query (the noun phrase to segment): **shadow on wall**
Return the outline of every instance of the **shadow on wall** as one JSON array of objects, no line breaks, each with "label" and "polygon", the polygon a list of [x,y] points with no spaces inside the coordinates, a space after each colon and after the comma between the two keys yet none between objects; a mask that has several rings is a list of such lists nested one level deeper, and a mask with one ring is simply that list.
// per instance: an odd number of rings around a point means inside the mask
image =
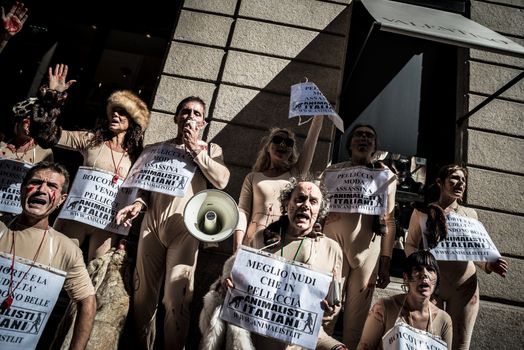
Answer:
[{"label": "shadow on wall", "polygon": [[[218,122],[229,122],[214,135],[211,127],[206,137],[223,148],[225,159],[231,170],[231,178],[226,191],[237,200],[243,180],[254,164],[263,138],[272,127],[288,127],[295,131],[299,137],[299,150],[307,133],[310,123],[298,127],[299,118],[288,119],[289,97],[291,85],[308,80],[314,82],[333,105],[337,104],[339,87],[345,59],[346,39],[350,11],[347,7],[321,32],[317,35],[300,51],[292,58],[288,59],[272,56],[265,56],[233,50],[229,51],[221,66],[221,85],[215,92],[210,106],[212,120],[211,124]],[[325,120],[316,151],[312,167],[312,171],[322,171],[330,158],[330,142],[333,129],[332,121]],[[311,35],[312,31],[293,30],[294,35]],[[232,47],[242,39],[233,40]],[[260,48],[265,47],[266,43],[260,42]]]},{"label": "shadow on wall", "polygon": [[[206,131],[204,138],[220,145],[223,149],[226,162],[231,172],[231,178],[225,191],[237,201],[244,178],[251,169],[257,156],[261,140],[272,127],[288,127],[295,131],[299,137],[299,149],[307,133],[310,123],[297,127],[298,118],[288,119],[290,86],[305,81],[305,77],[314,82],[334,106],[338,101],[338,92],[344,64],[350,9],[346,8],[320,33],[292,58],[284,59],[274,56],[262,56],[231,49],[222,63],[219,79],[221,85],[215,92],[212,100],[209,105],[211,125]],[[212,282],[220,275],[223,263],[231,253],[232,238],[221,243],[218,248],[200,251],[197,265],[190,331],[186,349],[197,349],[201,336],[198,327],[198,317],[202,308],[202,299]],[[322,171],[328,163],[330,156],[333,125],[331,121],[325,119],[312,167],[312,171]],[[214,133],[213,123],[229,123],[216,127],[218,132]],[[297,29],[293,32],[311,32]],[[237,47],[234,38],[232,47]],[[236,31],[241,24],[237,23]],[[267,43],[261,42],[261,47]]]}]

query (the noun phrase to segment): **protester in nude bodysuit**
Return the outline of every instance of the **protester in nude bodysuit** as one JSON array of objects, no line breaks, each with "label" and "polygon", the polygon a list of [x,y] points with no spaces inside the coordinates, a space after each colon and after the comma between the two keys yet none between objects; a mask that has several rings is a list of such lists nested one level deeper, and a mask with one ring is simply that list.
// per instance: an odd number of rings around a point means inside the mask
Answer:
[{"label": "protester in nude bodysuit", "polygon": [[[324,231],[325,235],[340,243],[344,255],[342,276],[345,280],[344,329],[343,334],[344,343],[351,349],[356,348],[371,304],[373,292],[376,284],[380,288],[385,288],[389,283],[389,269],[395,235],[395,229],[393,214],[395,200],[396,182],[393,178],[395,175],[385,168],[390,174],[390,182],[387,189],[388,195],[385,220],[387,225],[387,233],[381,237],[377,232],[373,232],[373,221],[375,216],[356,213],[340,213],[330,212],[326,220]],[[365,166],[382,169],[383,165],[370,162],[376,149],[377,137],[374,128],[364,125],[356,125],[349,135],[346,146],[350,157],[349,161],[333,165],[327,169],[340,169],[355,166]]]},{"label": "protester in nude bodysuit", "polygon": [[[31,134],[41,143],[73,150],[80,152],[83,156],[84,161],[83,165],[110,172],[119,178],[125,178],[133,163],[139,155],[143,147],[143,136],[148,124],[150,115],[146,104],[136,95],[132,92],[127,90],[120,90],[112,93],[107,100],[107,116],[101,125],[90,131],[68,131],[63,129],[55,124],[58,115],[48,115],[51,106],[43,100],[30,125]],[[88,261],[103,255],[117,244],[118,235],[77,221],[56,219],[54,227],[73,239],[77,239],[80,245],[89,237]],[[62,94],[71,86],[74,81],[67,81],[68,66],[61,64],[48,71],[49,85],[43,98],[48,95]]]},{"label": "protester in nude bodysuit", "polygon": [[[9,140],[5,142],[0,142],[0,157],[10,159],[20,160],[21,161],[34,164],[43,161],[53,161],[53,154],[51,149],[45,149],[38,145],[30,135],[30,114],[32,113],[32,109],[37,99],[35,98],[31,98],[17,103],[13,106],[13,116],[14,136]],[[58,100],[56,103],[61,104]]]},{"label": "protester in nude bodysuit", "polygon": [[230,172],[224,164],[221,146],[213,143],[207,143],[200,139],[200,134],[205,125],[205,104],[199,97],[191,96],[181,101],[177,107],[174,120],[178,128],[176,138],[164,142],[175,145],[177,149],[184,151],[185,157],[179,160],[197,168],[183,197],[176,197],[158,192],[140,191],[138,197],[133,204],[121,209],[117,215],[117,223],[131,226],[131,220],[137,217],[141,210],[147,210],[140,229],[140,233],[135,278],[134,308],[136,325],[141,348],[152,349],[155,341],[156,321],[156,313],[163,278],[164,282],[163,301],[166,312],[164,320],[164,349],[184,349],[190,321],[189,307],[193,294],[194,273],[197,260],[199,241],[189,233],[185,227],[182,215],[186,204],[194,194],[207,188],[207,180],[218,189],[222,189],[228,184]]},{"label": "protester in nude bodysuit", "polygon": [[440,275],[438,265],[432,254],[426,251],[420,251],[412,254],[408,257],[404,266],[403,277],[403,288],[407,288],[407,293],[379,299],[369,312],[357,350],[367,350],[382,349],[382,340],[384,335],[393,328],[398,321],[413,327],[430,333],[446,342],[448,349],[452,346],[452,324],[450,316],[431,302],[431,297],[440,284]]},{"label": "protester in nude bodysuit", "polygon": [[[256,233],[250,243],[251,247],[281,256],[289,261],[294,261],[302,263],[315,270],[334,274],[333,283],[340,283],[340,274],[342,266],[342,252],[339,245],[334,241],[326,237],[319,229],[319,222],[326,216],[328,203],[325,191],[320,189],[313,179],[291,177],[282,190],[279,197],[280,209],[281,214],[278,220]],[[253,333],[238,332],[233,328],[227,335],[228,339],[226,344],[245,344],[243,348],[282,350],[302,349],[296,345],[292,345],[278,340]],[[325,311],[317,342],[316,349],[323,350],[342,350],[347,348],[339,341],[327,334],[323,326],[331,322],[340,310],[340,304],[336,302],[331,304],[325,299],[321,303]],[[213,320],[214,315],[213,311],[222,305],[220,297],[214,304],[210,301],[214,291],[212,289],[204,299],[204,308],[200,317],[200,324],[209,326],[201,331],[207,336],[203,341],[203,348],[208,349],[210,344],[215,344],[218,340],[215,328],[218,320]],[[234,288],[234,282],[231,277],[231,270],[235,256],[226,261],[221,279],[214,284],[218,286],[218,292],[222,294],[222,299],[227,288]],[[303,328],[313,328],[312,319],[306,319]],[[229,336],[239,338],[230,340]],[[246,342],[245,337],[250,338]]]},{"label": "protester in nude bodysuit", "polygon": [[[453,323],[453,349],[468,350],[479,306],[479,290],[475,265],[477,265],[488,273],[494,272],[504,277],[508,269],[508,264],[503,258],[497,261],[485,263],[475,263],[471,261],[439,261],[441,276],[441,285],[437,296],[440,301],[446,301],[446,310],[451,316]],[[458,204],[466,189],[467,173],[465,169],[457,165],[448,165],[440,169],[436,182],[440,190],[439,200],[435,203],[437,212],[444,211],[436,217],[442,221],[448,213],[453,212],[461,216],[477,219],[477,214],[475,210]],[[430,249],[443,237],[437,237],[437,229],[427,229],[428,215],[419,210],[415,209],[411,217],[405,249],[407,255],[419,249]],[[429,226],[435,228],[438,222]]]},{"label": "protester in nude bodysuit", "polygon": [[311,165],[316,146],[318,136],[322,126],[323,116],[314,117],[304,144],[302,153],[298,155],[294,133],[287,129],[277,128],[271,130],[269,135],[262,140],[262,146],[252,170],[245,178],[242,187],[239,200],[239,223],[235,231],[234,242],[234,251],[242,244],[248,245],[257,231],[263,229],[280,217],[278,197],[281,190],[288,183],[290,177],[308,173]]},{"label": "protester in nude bodysuit", "polygon": [[[63,287],[77,308],[78,312],[74,327],[70,349],[84,349],[89,339],[96,311],[96,303],[95,292],[84,263],[81,250],[69,239],[59,232],[49,226],[49,215],[60,206],[67,196],[69,177],[67,170],[59,164],[43,162],[37,164],[29,170],[21,185],[21,205],[23,209],[21,214],[16,216],[5,215],[0,218],[0,251],[9,253],[63,271],[67,273]],[[21,295],[17,289],[26,276],[24,274],[17,284],[11,277],[9,284],[9,291],[12,298],[8,308],[19,306],[16,295]],[[24,308],[17,307],[15,312],[23,312]],[[33,279],[36,275],[28,274],[27,279]],[[3,302],[1,308],[5,308],[6,299],[2,298]],[[8,316],[3,319],[8,320]]]}]

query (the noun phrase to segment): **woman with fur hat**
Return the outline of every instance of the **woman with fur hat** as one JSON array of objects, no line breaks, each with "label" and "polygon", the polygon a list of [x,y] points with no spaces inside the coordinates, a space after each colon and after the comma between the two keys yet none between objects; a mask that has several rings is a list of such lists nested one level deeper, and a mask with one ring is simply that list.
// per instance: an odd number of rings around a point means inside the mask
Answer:
[{"label": "woman with fur hat", "polygon": [[[83,155],[84,161],[83,165],[114,173],[114,179],[125,178],[132,165],[143,149],[143,136],[149,121],[150,115],[147,105],[135,94],[128,90],[120,90],[112,93],[107,100],[107,119],[93,130],[87,131],[67,131],[56,125],[57,115],[53,115],[49,106],[41,106],[34,112],[30,130],[38,143],[48,147],[55,146],[78,151]],[[117,235],[76,221],[57,219],[54,228],[82,244],[85,238],[90,236],[88,256],[88,260],[104,255],[117,241]],[[50,93],[63,94],[75,81],[66,81],[68,69],[67,65],[57,64],[53,70],[50,66],[48,74]]]},{"label": "woman with fur hat", "polygon": [[[349,134],[346,143],[346,147],[350,160],[331,165],[324,174],[330,171],[343,171],[358,170],[358,166],[384,171],[388,179],[386,183],[387,199],[385,204],[386,214],[382,217],[386,227],[377,224],[377,215],[372,215],[356,212],[342,212],[330,211],[325,221],[324,234],[338,242],[342,248],[344,256],[342,272],[342,276],[345,280],[343,326],[344,324],[343,341],[351,350],[356,348],[370,308],[375,287],[384,288],[389,284],[389,269],[395,235],[395,229],[393,213],[395,203],[396,177],[389,169],[378,162],[372,162],[373,156],[377,149],[377,133],[371,125],[356,124]],[[337,193],[332,189],[332,193]]]}]

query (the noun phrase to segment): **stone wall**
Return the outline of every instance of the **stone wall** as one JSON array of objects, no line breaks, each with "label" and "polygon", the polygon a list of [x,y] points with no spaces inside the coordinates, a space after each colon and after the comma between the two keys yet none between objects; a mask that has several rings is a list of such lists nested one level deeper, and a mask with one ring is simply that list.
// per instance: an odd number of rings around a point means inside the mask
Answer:
[{"label": "stone wall", "polygon": [[[524,341],[522,330],[524,326],[524,295],[521,288],[524,282],[524,278],[521,274],[524,268],[524,240],[521,236],[524,230],[524,81],[522,80],[470,118],[465,132],[464,149],[463,155],[469,171],[469,178],[467,204],[478,211],[479,219],[483,222],[502,255],[510,264],[510,270],[506,280],[495,274],[488,275],[479,271],[479,279],[481,298],[481,306],[472,341],[471,349],[512,349],[521,348]],[[467,101],[466,110],[471,110],[487,96],[501,87],[524,69],[524,59],[490,53],[470,49],[470,56],[468,61],[469,83],[466,87]],[[506,36],[524,46],[524,3],[520,0],[498,0],[494,1],[471,1],[471,18],[476,21]]]},{"label": "stone wall", "polygon": [[[307,79],[316,83],[333,104],[337,104],[341,88],[350,16],[350,0],[321,1],[307,0],[185,0],[181,11],[152,106],[152,120],[146,135],[146,144],[173,138],[177,134],[173,119],[177,103],[188,95],[200,95],[207,103],[207,114],[209,125],[204,132],[202,139],[219,144],[223,148],[225,161],[232,173],[226,191],[237,200],[244,177],[254,164],[262,138],[274,126],[292,127],[299,135],[299,144],[304,140],[309,124],[297,127],[298,119],[288,120],[290,86]],[[211,283],[219,274],[223,262],[229,254],[232,244],[227,240],[214,249],[202,249],[199,254],[196,276],[190,332],[186,349],[196,349],[200,338],[197,323],[202,297]],[[311,170],[323,170],[330,158],[334,131],[331,122],[325,121]]]},{"label": "stone wall", "polygon": [[[316,1],[312,0],[185,0],[162,72],[152,108],[152,123],[146,135],[146,144],[175,137],[176,127],[172,121],[177,102],[189,95],[199,95],[208,103],[209,126],[203,134],[203,139],[223,146],[225,160],[231,171],[231,179],[226,191],[237,199],[244,178],[254,163],[261,139],[272,126],[291,126],[303,140],[309,125],[297,127],[297,120],[287,120],[290,86],[307,78],[316,83],[332,103],[337,105],[340,95],[351,9],[351,0]],[[459,152],[470,173],[467,204],[475,209],[502,254],[510,263],[510,272],[506,279],[480,272],[481,305],[471,349],[507,349],[520,348],[523,342],[524,296],[520,288],[524,279],[520,274],[524,267],[523,252],[524,209],[523,205],[524,183],[524,82],[521,81],[471,117],[465,125],[463,139]],[[524,69],[524,60],[471,49],[466,65],[465,111],[470,110]],[[520,0],[471,1],[471,18],[524,45],[524,3]],[[210,251],[201,251],[197,276],[204,276],[197,286],[192,314],[198,314],[198,299],[218,272],[226,254],[218,255]],[[312,170],[322,170],[330,159],[334,132],[331,122],[324,122]],[[191,339],[198,340],[199,334],[193,319]],[[385,294],[399,292],[395,283]],[[192,341],[188,348],[196,348]]]},{"label": "stone wall", "polygon": [[[214,142],[222,146],[226,163],[230,168],[232,175],[226,191],[237,199],[244,178],[254,163],[262,138],[272,126],[290,126],[297,132],[301,143],[307,133],[309,124],[297,127],[298,119],[288,119],[290,86],[307,78],[316,83],[330,101],[336,106],[339,96],[345,57],[350,15],[350,0],[328,1],[298,0],[218,0],[214,1],[186,0],[180,15],[154,100],[151,126],[146,135],[146,144],[174,137],[177,128],[172,121],[176,105],[183,97],[194,94],[202,97],[208,104],[209,127],[204,131],[203,140]],[[331,122],[325,121],[312,170],[322,170],[330,159],[333,127]]]}]

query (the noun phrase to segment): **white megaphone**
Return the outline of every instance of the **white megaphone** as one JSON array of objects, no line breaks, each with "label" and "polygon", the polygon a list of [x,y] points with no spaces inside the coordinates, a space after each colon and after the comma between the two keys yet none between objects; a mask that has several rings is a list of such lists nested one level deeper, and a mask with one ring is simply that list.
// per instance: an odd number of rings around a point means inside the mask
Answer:
[{"label": "white megaphone", "polygon": [[197,192],[186,204],[183,215],[185,226],[191,235],[203,242],[207,243],[207,246],[212,246],[232,235],[238,223],[239,215],[237,205],[234,199],[229,195],[223,191],[212,189]]}]

